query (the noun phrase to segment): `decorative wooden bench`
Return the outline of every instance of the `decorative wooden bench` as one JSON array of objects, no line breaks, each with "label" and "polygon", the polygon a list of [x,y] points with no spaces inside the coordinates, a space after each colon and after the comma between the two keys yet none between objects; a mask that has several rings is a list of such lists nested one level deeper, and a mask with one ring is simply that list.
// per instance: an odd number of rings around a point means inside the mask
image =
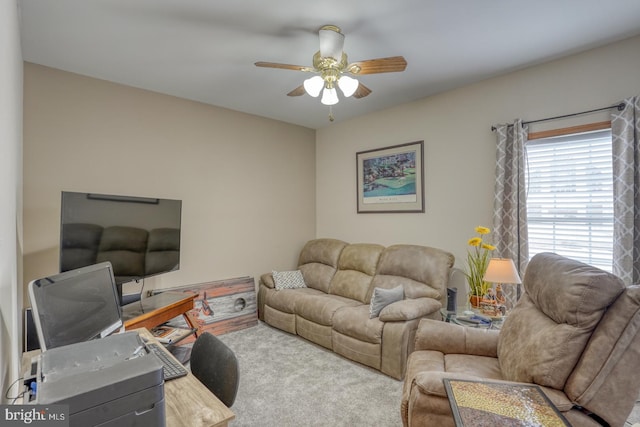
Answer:
[{"label": "decorative wooden bench", "polygon": [[[190,285],[169,290],[174,291],[192,292],[198,294],[194,301],[194,308],[190,311],[191,317],[198,323],[200,332],[209,332],[215,335],[219,335],[230,332],[247,328],[258,324],[256,293],[254,279],[250,276]],[[170,325],[176,327],[189,327],[180,316],[171,320]],[[195,337],[191,337],[181,340],[180,344],[192,342]]]}]

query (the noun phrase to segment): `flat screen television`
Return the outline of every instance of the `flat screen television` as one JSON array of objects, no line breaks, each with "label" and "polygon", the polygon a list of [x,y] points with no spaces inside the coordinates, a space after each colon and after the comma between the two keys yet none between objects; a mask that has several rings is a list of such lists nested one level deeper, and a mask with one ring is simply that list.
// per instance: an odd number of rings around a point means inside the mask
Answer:
[{"label": "flat screen television", "polygon": [[61,203],[60,250],[60,272],[66,271],[107,261],[112,264],[119,297],[122,303],[122,287],[123,283],[180,269],[181,200],[63,191]]},{"label": "flat screen television", "polygon": [[112,267],[109,262],[104,262],[31,281],[28,286],[28,291],[33,313],[33,317],[41,349],[45,350],[107,336],[122,327],[121,309]]}]

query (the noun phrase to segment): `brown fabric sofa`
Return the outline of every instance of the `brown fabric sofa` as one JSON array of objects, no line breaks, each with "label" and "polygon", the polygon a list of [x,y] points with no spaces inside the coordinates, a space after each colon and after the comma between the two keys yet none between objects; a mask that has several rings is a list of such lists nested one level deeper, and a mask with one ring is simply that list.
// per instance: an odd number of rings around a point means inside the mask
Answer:
[{"label": "brown fabric sofa", "polygon": [[637,366],[640,359],[640,286],[625,287],[620,279],[604,271],[555,254],[537,254],[529,263],[523,282],[525,293],[509,315],[500,331],[468,328],[448,323],[422,320],[416,335],[415,351],[409,357],[401,407],[404,426],[455,426],[443,383],[443,378],[520,382],[538,384],[573,426],[598,426],[597,416],[612,426],[623,426],[640,391],[640,377]]},{"label": "brown fabric sofa", "polygon": [[[446,287],[454,259],[453,255],[439,249],[413,245],[397,245],[385,247],[375,244],[350,244],[336,239],[317,239],[308,242],[300,252],[298,268],[302,274],[306,287],[294,289],[276,289],[272,273],[261,275],[258,296],[259,317],[269,325],[300,336],[325,347],[345,357],[376,369],[396,379],[404,378],[407,355],[412,351],[416,329],[421,318],[441,319],[440,308],[446,304]],[[370,318],[370,301],[375,288],[391,289],[400,285],[404,288],[404,299],[390,304],[383,308],[378,317]]]}]

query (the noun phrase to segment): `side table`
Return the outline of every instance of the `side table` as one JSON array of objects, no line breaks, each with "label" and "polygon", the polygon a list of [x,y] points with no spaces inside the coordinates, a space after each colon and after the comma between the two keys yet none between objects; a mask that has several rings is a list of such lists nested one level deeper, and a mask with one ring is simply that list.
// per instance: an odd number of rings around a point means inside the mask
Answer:
[{"label": "side table", "polygon": [[[492,318],[473,312],[456,312],[448,311],[445,309],[441,309],[441,313],[443,321],[466,327],[493,329],[501,329],[504,319],[505,318]],[[483,320],[486,319],[486,321],[476,320],[472,317],[475,315],[482,316]]]}]

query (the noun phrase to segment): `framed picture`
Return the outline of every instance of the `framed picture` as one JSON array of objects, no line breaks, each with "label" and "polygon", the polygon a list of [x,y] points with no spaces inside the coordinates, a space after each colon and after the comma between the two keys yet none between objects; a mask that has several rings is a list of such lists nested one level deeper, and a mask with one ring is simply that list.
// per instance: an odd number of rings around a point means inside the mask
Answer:
[{"label": "framed picture", "polygon": [[425,211],[424,198],[423,141],[419,141],[377,149],[363,151],[356,153],[357,169],[357,213],[420,213]]}]

